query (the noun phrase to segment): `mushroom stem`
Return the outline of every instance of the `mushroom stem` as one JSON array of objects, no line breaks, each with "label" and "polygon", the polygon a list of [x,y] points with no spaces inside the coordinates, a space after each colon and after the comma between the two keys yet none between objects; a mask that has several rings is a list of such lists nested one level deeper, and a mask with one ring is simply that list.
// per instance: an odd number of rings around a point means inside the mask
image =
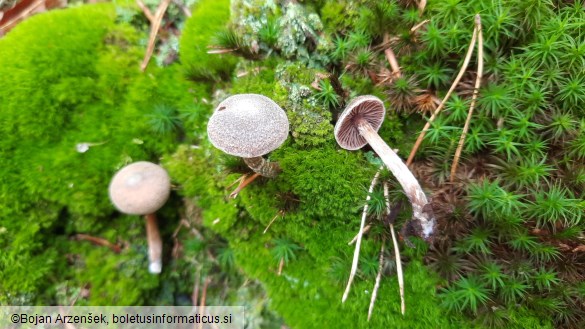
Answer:
[{"label": "mushroom stem", "polygon": [[435,222],[434,216],[430,207],[425,194],[420,185],[412,173],[393,150],[383,141],[371,125],[363,118],[358,118],[355,123],[361,136],[363,136],[393,174],[399,182],[413,207],[413,217],[419,221],[422,230],[421,234],[425,240],[429,240],[433,234]]},{"label": "mushroom stem", "polygon": [[146,215],[145,216],[148,246],[149,260],[149,272],[155,274],[159,274],[162,269],[162,241],[159,230],[157,222],[157,218],[154,213]]},{"label": "mushroom stem", "polygon": [[265,177],[272,178],[276,177],[280,173],[281,169],[278,163],[266,161],[262,156],[258,156],[260,157],[243,158],[245,163],[255,172]]}]

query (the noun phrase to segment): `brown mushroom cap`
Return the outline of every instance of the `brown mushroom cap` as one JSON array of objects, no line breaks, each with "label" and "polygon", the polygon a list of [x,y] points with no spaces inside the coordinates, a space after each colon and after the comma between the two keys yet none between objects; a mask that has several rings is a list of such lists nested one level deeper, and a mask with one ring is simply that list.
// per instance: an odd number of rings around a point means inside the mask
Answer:
[{"label": "brown mushroom cap", "polygon": [[111,182],[109,188],[109,195],[112,202],[118,210],[126,214],[139,215],[143,215],[152,214],[162,207],[169,197],[170,189],[170,179],[165,169],[153,163],[141,161],[126,166],[116,173]]},{"label": "brown mushroom cap", "polygon": [[215,147],[229,154],[246,158],[258,157],[268,153],[279,147],[286,140],[289,130],[289,123],[285,111],[268,97],[256,94],[238,94],[230,97],[221,102],[208,122],[207,132],[210,140]]},{"label": "brown mushroom cap", "polygon": [[339,145],[343,148],[349,150],[356,150],[361,148],[368,143],[364,137],[362,137],[357,128],[356,119],[361,118],[365,119],[372,127],[376,132],[380,127],[385,117],[385,110],[383,102],[377,97],[369,95],[355,97],[347,106],[339,118],[334,130],[335,137]]}]

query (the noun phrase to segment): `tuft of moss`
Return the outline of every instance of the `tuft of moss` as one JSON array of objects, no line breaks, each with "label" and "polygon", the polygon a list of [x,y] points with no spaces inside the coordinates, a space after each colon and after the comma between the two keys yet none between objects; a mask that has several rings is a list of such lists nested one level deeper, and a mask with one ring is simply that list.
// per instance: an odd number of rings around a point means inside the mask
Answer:
[{"label": "tuft of moss", "polygon": [[180,41],[179,48],[179,53],[182,64],[185,66],[190,74],[201,77],[229,77],[237,60],[230,55],[208,54],[208,46],[212,45],[212,41],[216,34],[224,29],[230,17],[230,0],[202,0],[197,2],[192,11],[192,17],[186,21]]}]

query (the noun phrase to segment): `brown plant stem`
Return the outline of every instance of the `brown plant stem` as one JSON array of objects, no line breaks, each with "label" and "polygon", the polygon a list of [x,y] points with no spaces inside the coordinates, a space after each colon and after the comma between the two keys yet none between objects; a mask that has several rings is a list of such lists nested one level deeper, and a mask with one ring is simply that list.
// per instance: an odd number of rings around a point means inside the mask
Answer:
[{"label": "brown plant stem", "polygon": [[[0,27],[0,36],[8,32],[8,30],[14,27],[20,21],[24,19],[33,14],[37,10],[41,11],[45,11],[46,0],[39,0],[35,1],[23,1],[12,8],[6,11],[6,18],[4,15],[0,16],[0,22],[2,22],[3,16],[5,21]],[[13,13],[14,11],[15,15],[9,15]]]},{"label": "brown plant stem", "polygon": [[474,28],[471,41],[463,64],[458,74],[450,88],[445,96],[439,105],[435,110],[432,115],[429,119],[420,133],[407,159],[406,164],[408,166],[412,163],[415,155],[432,123],[436,118],[445,105],[447,101],[463,76],[467,68],[472,55],[473,51],[476,41],[478,32],[476,27]]},{"label": "brown plant stem", "polygon": [[476,30],[478,37],[478,59],[477,74],[473,93],[468,114],[466,119],[462,133],[460,137],[453,161],[450,174],[450,182],[453,183],[454,181],[457,168],[459,160],[464,144],[466,136],[468,130],[481,83],[481,81],[483,74],[483,42],[481,22],[481,18],[478,13],[475,17]]},{"label": "brown plant stem", "polygon": [[428,201],[426,196],[419,183],[410,170],[398,156],[380,137],[368,122],[364,119],[360,119],[356,123],[360,134],[365,138],[387,167],[397,179],[409,200],[413,209],[413,217],[417,220],[420,225],[421,232],[417,232],[421,237],[428,241],[432,236],[434,230],[435,222],[434,215],[427,205]]},{"label": "brown plant stem", "polygon": [[146,228],[148,245],[149,263],[149,272],[155,274],[160,273],[162,269],[162,241],[159,230],[157,222],[157,218],[155,214],[149,214],[145,216]]},{"label": "brown plant stem", "polygon": [[342,299],[342,304],[347,299],[351,286],[357,270],[358,265],[361,242],[364,229],[365,221],[367,216],[368,204],[369,199],[370,200],[371,196],[370,196],[373,191],[374,187],[377,183],[382,167],[376,172],[376,173],[370,185],[366,199],[366,203],[363,209],[360,227],[358,233],[358,237],[356,243],[352,265],[348,282],[344,293]]},{"label": "brown plant stem", "polygon": [[141,65],[141,71],[144,72],[153,54],[155,45],[156,37],[160,28],[162,21],[164,15],[169,4],[170,4],[171,0],[162,0],[158,7],[156,12],[154,15],[154,19],[151,24],[151,28],[147,47],[146,51],[145,56]]},{"label": "brown plant stem", "polygon": [[243,158],[245,163],[255,172],[265,177],[272,178],[276,177],[280,173],[281,169],[278,163],[266,161],[262,156],[258,156],[260,157]]}]

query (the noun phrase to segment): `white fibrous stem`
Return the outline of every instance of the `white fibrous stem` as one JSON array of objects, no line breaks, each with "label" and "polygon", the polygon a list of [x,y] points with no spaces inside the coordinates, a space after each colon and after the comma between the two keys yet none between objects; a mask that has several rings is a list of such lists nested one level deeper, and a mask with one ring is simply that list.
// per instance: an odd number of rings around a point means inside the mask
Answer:
[{"label": "white fibrous stem", "polygon": [[431,211],[428,210],[428,201],[426,196],[419,183],[412,173],[399,157],[380,137],[370,124],[364,119],[357,118],[356,123],[359,133],[367,140],[369,144],[383,161],[386,166],[394,175],[406,194],[413,208],[413,217],[420,223],[422,231],[422,238],[429,240],[433,235],[435,223],[435,219]]},{"label": "white fibrous stem", "polygon": [[149,272],[155,274],[159,274],[162,270],[162,241],[157,223],[157,219],[155,214],[149,214],[145,216],[148,246],[149,262]]}]

